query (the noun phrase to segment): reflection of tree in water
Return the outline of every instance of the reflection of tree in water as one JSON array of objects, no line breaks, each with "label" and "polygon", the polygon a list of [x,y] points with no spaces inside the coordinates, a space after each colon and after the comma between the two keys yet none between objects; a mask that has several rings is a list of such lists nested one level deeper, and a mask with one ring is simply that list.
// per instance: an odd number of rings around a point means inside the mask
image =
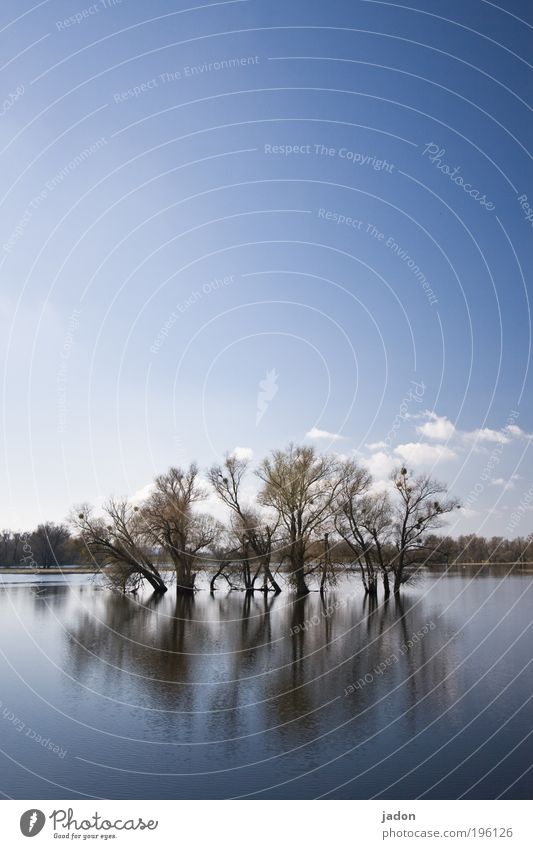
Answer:
[{"label": "reflection of tree in water", "polygon": [[457,696],[455,676],[450,673],[455,664],[454,652],[446,648],[440,651],[447,639],[449,629],[434,610],[430,610],[417,597],[388,600],[382,605],[368,605],[366,643],[368,648],[363,652],[358,674],[354,672],[352,683],[363,680],[363,684],[347,697],[346,701],[351,702],[354,713],[364,710],[375,713],[376,730],[391,722],[393,730],[398,725],[408,729],[411,737],[420,730],[420,717],[427,719],[427,699],[435,706],[433,715],[444,711]]},{"label": "reflection of tree in water", "polygon": [[[201,594],[155,596],[139,604],[124,596],[101,594],[95,612],[84,611],[69,641],[69,655],[78,679],[119,700],[169,712],[164,721],[178,740],[190,734],[192,739],[223,739],[273,727],[289,744],[296,735],[310,740],[329,728],[350,720],[344,731],[350,738],[362,726],[355,716],[366,709],[365,731],[403,714],[433,687],[440,684],[438,698],[444,708],[452,696],[453,685],[441,683],[449,670],[450,656],[446,651],[434,655],[444,640],[440,624],[402,654],[399,649],[428,622],[427,606],[406,599],[377,604],[371,599],[335,593],[323,600],[317,593],[291,601],[272,596],[230,593],[214,597]],[[346,696],[345,689],[371,672],[373,680]],[[408,713],[409,730],[416,731],[417,706]],[[381,675],[374,672],[383,662],[393,657]]]},{"label": "reflection of tree in water", "polygon": [[[45,619],[47,610],[52,610],[57,613],[67,606],[70,600],[71,591],[69,586],[56,584],[44,585],[39,585],[34,588],[31,597],[33,604],[33,612],[36,617],[42,616]],[[21,583],[20,588],[26,597],[27,595],[27,588]]]},{"label": "reflection of tree in water", "polygon": [[[446,638],[435,614],[430,618],[437,626],[412,645],[408,641],[428,624],[427,607],[401,599],[391,599],[380,604],[368,597],[353,599],[335,609],[330,604],[327,615],[317,616],[318,607],[313,598],[303,599],[292,605],[290,636],[290,665],[278,673],[277,692],[288,691],[276,701],[280,723],[302,716],[301,724],[314,733],[322,733],[329,728],[344,724],[344,733],[349,737],[361,727],[368,732],[405,715],[411,733],[415,733],[420,712],[417,707],[418,701],[436,687],[436,693],[429,697],[439,704],[442,710],[454,700],[457,690],[452,676],[444,680],[453,666],[452,656],[445,650],[436,654]],[[346,696],[345,688],[358,682],[363,681]],[[357,717],[363,710],[364,718],[360,723]]]},{"label": "reflection of tree in water", "polygon": [[[19,597],[17,605],[22,604],[22,615],[24,619],[28,618],[32,623],[42,623],[43,627],[47,629],[51,614],[61,622],[69,618],[73,608],[77,606],[77,602],[73,597],[71,587],[65,584],[47,582],[46,584],[39,584],[29,587],[24,583],[10,587],[9,591],[12,596],[15,592]],[[87,593],[92,593],[92,587],[84,588]]]},{"label": "reflection of tree in water", "polygon": [[[105,693],[119,699],[125,698],[120,688],[129,693],[132,687],[146,694],[155,686],[159,703],[166,693],[172,699],[172,686],[176,691],[180,682],[188,682],[191,666],[187,653],[194,596],[176,596],[171,599],[157,593],[140,603],[118,593],[100,595],[95,608],[84,608],[75,626],[71,628],[70,655],[77,676],[83,682],[87,675],[104,681]],[[153,707],[168,707],[160,703]]]}]

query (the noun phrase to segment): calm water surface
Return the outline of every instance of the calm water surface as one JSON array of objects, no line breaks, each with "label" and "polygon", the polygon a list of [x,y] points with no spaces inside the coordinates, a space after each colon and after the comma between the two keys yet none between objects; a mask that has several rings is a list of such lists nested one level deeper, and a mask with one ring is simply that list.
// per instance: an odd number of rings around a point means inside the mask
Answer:
[{"label": "calm water surface", "polygon": [[533,705],[532,575],[488,572],[477,579],[466,573],[426,576],[398,602],[370,608],[357,582],[339,586],[323,603],[318,593],[296,603],[290,595],[248,598],[240,593],[197,593],[193,599],[177,599],[172,589],[163,597],[124,598],[100,587],[88,576],[41,579],[0,576],[0,791],[12,798],[311,798],[322,796],[333,798],[531,798],[533,788]]}]

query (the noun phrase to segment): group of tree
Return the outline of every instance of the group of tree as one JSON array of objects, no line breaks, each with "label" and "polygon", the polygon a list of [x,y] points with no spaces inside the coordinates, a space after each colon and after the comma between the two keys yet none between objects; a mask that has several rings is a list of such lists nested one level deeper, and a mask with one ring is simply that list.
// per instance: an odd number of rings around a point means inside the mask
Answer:
[{"label": "group of tree", "polygon": [[[158,592],[166,589],[166,569],[173,567],[178,592],[194,592],[197,574],[207,569],[211,576],[211,590],[219,579],[246,591],[281,592],[281,580],[287,580],[300,596],[309,592],[309,580],[317,578],[321,590],[334,583],[341,572],[360,572],[365,592],[376,597],[381,579],[385,595],[397,593],[427,556],[426,535],[441,526],[444,518],[459,505],[446,495],[446,487],[428,475],[411,476],[406,468],[398,468],[391,479],[391,490],[375,492],[370,472],[356,461],[318,452],[312,447],[291,445],[284,450],[275,450],[254,469],[257,483],[255,497],[247,496],[250,461],[229,453],[222,463],[213,465],[202,481],[196,463],[186,469],[174,468],[156,478],[150,495],[141,503],[133,505],[128,499],[110,499],[99,514],[87,504],[73,512],[72,523],[97,565],[115,577],[123,589],[135,589],[145,580]],[[227,520],[223,523],[201,509],[211,490],[226,509]]]},{"label": "group of tree", "polygon": [[455,537],[430,535],[427,539],[428,546],[432,548],[435,554],[434,562],[442,562],[446,565],[513,564],[529,562],[533,561],[533,533],[527,537],[518,537],[511,539],[498,536],[487,538],[472,534]]},{"label": "group of tree", "polygon": [[5,529],[0,531],[0,566],[10,568],[48,568],[83,563],[86,559],[86,548],[80,536],[73,535],[67,525],[50,522],[46,522],[38,525],[36,529],[27,532]]},{"label": "group of tree", "polygon": [[[165,592],[172,572],[178,593],[194,592],[198,574],[206,571],[213,592],[222,580],[229,588],[279,593],[285,583],[294,588],[300,597],[308,593],[311,581],[323,591],[343,574],[360,574],[365,593],[376,598],[380,583],[386,596],[400,591],[422,565],[523,561],[531,553],[532,539],[505,540],[498,537],[489,540],[473,535],[453,538],[435,533],[459,503],[448,496],[446,486],[427,474],[413,475],[404,467],[396,468],[387,487],[376,487],[367,468],[356,460],[320,453],[310,446],[289,445],[285,450],[275,450],[252,470],[250,461],[231,453],[201,476],[196,463],[184,469],[174,467],[155,478],[148,497],[138,504],[126,498],[110,498],[99,511],[87,504],[74,509],[68,526],[45,523],[30,534],[3,533],[2,565],[52,566],[88,562],[105,572],[110,581],[124,591],[135,591],[145,581],[157,592]],[[210,494],[218,498],[226,517],[222,522],[203,509]]]}]

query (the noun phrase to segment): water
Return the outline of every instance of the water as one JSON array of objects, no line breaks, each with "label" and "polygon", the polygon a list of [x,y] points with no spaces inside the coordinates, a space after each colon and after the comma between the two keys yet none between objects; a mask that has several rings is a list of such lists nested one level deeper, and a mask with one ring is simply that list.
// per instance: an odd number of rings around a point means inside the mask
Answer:
[{"label": "water", "polygon": [[446,576],[428,575],[405,594],[401,605],[394,601],[371,608],[364,600],[357,580],[338,587],[323,603],[316,592],[296,603],[290,595],[248,598],[240,593],[197,593],[193,599],[177,599],[172,589],[162,598],[126,599],[100,587],[89,576],[0,578],[0,733],[0,791],[12,798],[366,798],[530,798],[533,784],[532,575],[486,570],[481,578],[464,571]]}]

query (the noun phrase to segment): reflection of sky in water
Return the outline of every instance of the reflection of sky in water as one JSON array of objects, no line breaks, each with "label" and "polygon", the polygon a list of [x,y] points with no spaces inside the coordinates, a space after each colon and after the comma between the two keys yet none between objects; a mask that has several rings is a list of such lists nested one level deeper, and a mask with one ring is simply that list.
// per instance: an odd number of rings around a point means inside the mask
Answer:
[{"label": "reflection of sky in water", "polygon": [[[435,797],[457,797],[478,781],[531,730],[531,712],[525,703],[530,693],[530,638],[519,634],[529,625],[529,577],[517,576],[503,580],[494,575],[469,582],[464,575],[427,580],[408,594],[399,608],[393,601],[372,611],[352,586],[328,596],[326,611],[317,593],[294,605],[289,596],[271,597],[198,593],[193,600],[177,599],[171,590],[160,601],[146,597],[143,602],[110,594],[79,576],[69,584],[7,585],[0,592],[4,656],[1,666],[3,707],[42,736],[68,750],[63,760],[26,737],[8,717],[2,720],[3,749],[27,769],[2,758],[0,787],[18,797],[58,797],[58,784],[71,795],[84,794],[105,797],[225,797],[264,791],[267,796],[310,797],[329,792],[342,797],[366,797],[382,793],[391,798],[418,796],[428,790]],[[532,750],[527,741],[470,792],[479,798],[497,796],[529,766]],[[528,777],[517,783],[509,795],[527,796]],[[402,654],[400,649],[418,630],[429,632]],[[444,777],[477,747],[483,747],[461,767]]]}]

